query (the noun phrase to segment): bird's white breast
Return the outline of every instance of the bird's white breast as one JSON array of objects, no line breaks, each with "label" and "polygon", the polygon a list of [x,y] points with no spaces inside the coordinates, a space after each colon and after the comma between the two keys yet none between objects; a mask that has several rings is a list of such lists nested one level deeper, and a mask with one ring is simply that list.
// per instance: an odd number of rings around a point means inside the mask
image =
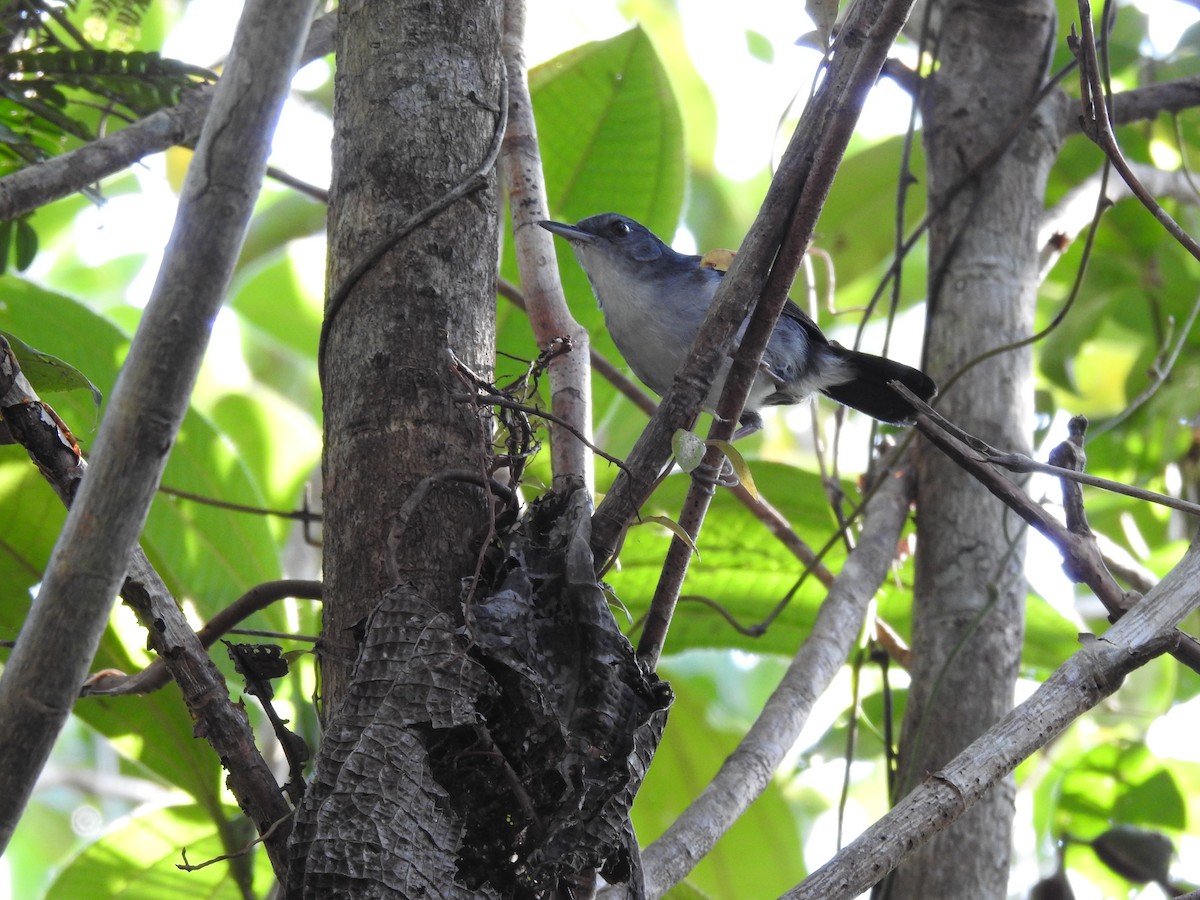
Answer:
[{"label": "bird's white breast", "polygon": [[659,287],[654,281],[635,278],[621,267],[613,266],[589,267],[583,253],[579,255],[587,272],[607,327],[618,349],[637,377],[658,394],[665,393],[691,345],[711,298],[698,299],[688,304],[691,309],[679,310],[664,302]]}]

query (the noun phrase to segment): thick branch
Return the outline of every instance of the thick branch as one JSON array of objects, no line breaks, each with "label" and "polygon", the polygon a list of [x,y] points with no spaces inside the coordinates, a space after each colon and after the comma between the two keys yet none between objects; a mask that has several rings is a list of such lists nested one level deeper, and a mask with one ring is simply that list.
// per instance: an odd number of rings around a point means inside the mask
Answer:
[{"label": "thick branch", "polygon": [[[187,405],[211,327],[231,277],[264,172],[272,132],[298,60],[312,5],[298,0],[251,0],[243,12],[227,69],[216,90],[210,115],[183,187],[178,215],[163,267],[97,436],[88,477],[83,480],[48,566],[39,595],[0,680],[0,729],[13,738],[0,745],[0,844],[7,843],[91,663]],[[275,795],[273,808],[257,810],[256,825],[263,832],[289,812],[268,768],[231,771],[229,783],[238,797]],[[266,843],[278,872],[284,872],[284,835]]]},{"label": "thick branch", "polygon": [[[1116,126],[1152,119],[1163,113],[1176,114],[1200,105],[1200,76],[1192,76],[1171,81],[1133,89],[1112,95],[1112,121]],[[1083,131],[1077,110],[1072,110],[1065,127],[1066,134],[1077,134]]]},{"label": "thick branch", "polygon": [[[188,91],[178,106],[163,109],[103,138],[93,141],[78,149],[14,173],[0,180],[0,220],[13,219],[53,201],[68,196],[119,172],[146,157],[174,146],[195,144],[213,102],[217,86],[211,85]],[[332,53],[337,13],[331,13],[313,23],[301,61],[306,63]]]},{"label": "thick branch", "polygon": [[[251,792],[238,795],[238,800],[255,821],[273,822],[288,811],[280,803],[277,787],[254,743],[253,731],[242,707],[232,703],[222,677],[204,650],[216,639],[193,633],[178,604],[139,546],[134,548],[121,594],[147,630],[150,646],[160,655],[145,671],[129,677],[105,675],[101,690],[90,687],[98,682],[88,678],[81,693],[137,693],[158,689],[172,676],[180,686],[183,697],[196,721],[198,732],[203,733],[227,768],[259,773],[261,777],[252,783]],[[0,417],[66,506],[70,507],[88,466],[71,433],[52,408],[42,402],[24,376],[6,341],[0,336]],[[57,635],[53,645],[42,649],[47,659],[54,659],[64,643]],[[210,625],[220,629],[223,615],[218,615]]]},{"label": "thick branch", "polygon": [[659,897],[684,877],[768,785],[784,754],[793,746],[815,703],[844,663],[862,627],[867,606],[888,573],[907,513],[913,486],[911,467],[892,472],[867,504],[864,530],[821,606],[813,628],[752,727],[703,792],[659,838],[643,851],[648,897]]},{"label": "thick branch", "polygon": [[1082,647],[1027,700],[971,744],[942,769],[928,777],[884,817],[786,896],[787,900],[848,900],[868,889],[935,834],[947,828],[1021,762],[1056,738],[1076,719],[1118,689],[1124,676],[1160,653],[1172,642],[1171,632],[1180,621],[1200,605],[1200,543],[1194,543],[1179,564],[1134,609],[1099,638],[1085,634]]},{"label": "thick branch", "polygon": [[[786,238],[791,249],[805,247],[815,220],[812,211],[820,208],[848,134],[847,123],[852,126],[863,95],[875,78],[910,5],[907,0],[878,1],[856,5],[852,20],[843,31],[845,51],[835,55],[827,76],[804,114],[756,220],[719,289],[687,360],[627,461],[632,472],[621,474],[594,516],[592,545],[598,566],[611,558],[623,530],[652,490],[655,478],[669,455],[670,436],[679,428],[686,427],[708,390],[719,358],[727,352],[734,331],[745,319],[751,305],[763,296],[775,259]],[[775,296],[763,306],[759,324],[751,327],[761,333],[759,342],[747,338],[742,345],[743,370],[756,359],[784,299]],[[726,395],[719,407],[723,416],[741,407],[749,384],[739,386],[736,371],[726,382]],[[809,216],[795,223],[795,234],[785,237],[803,202]],[[650,643],[638,653],[644,660],[658,655]],[[664,608],[658,618],[669,619],[670,610]],[[717,466],[716,456],[709,455],[707,464]],[[787,263],[781,263],[780,275],[786,274]]]}]

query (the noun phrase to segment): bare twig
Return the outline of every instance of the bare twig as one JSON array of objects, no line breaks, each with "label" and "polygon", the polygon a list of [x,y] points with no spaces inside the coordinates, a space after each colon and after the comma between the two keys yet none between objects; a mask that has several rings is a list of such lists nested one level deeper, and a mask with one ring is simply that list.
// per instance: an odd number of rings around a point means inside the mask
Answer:
[{"label": "bare twig", "polygon": [[166,495],[216,508],[253,515],[283,518],[299,521],[305,524],[318,523],[322,521],[322,515],[307,508],[307,498],[303,509],[297,510],[278,510],[241,504],[222,500],[160,484],[158,491]]},{"label": "bare twig", "polygon": [[1111,97],[1104,83],[1097,55],[1094,27],[1089,0],[1078,0],[1081,23],[1081,34],[1070,36],[1069,45],[1080,60],[1083,103],[1081,122],[1084,133],[1102,150],[1142,204],[1175,240],[1195,258],[1200,261],[1200,246],[1165,210],[1139,180],[1123,154],[1117,141],[1108,110]]},{"label": "bare twig", "polygon": [[273,166],[268,166],[267,171],[268,177],[303,194],[320,203],[327,204],[329,199],[329,190],[311,184],[285,171]]},{"label": "bare twig", "polygon": [[[1051,464],[1040,462],[1022,454],[997,450],[982,440],[967,433],[922,402],[919,407],[940,428],[967,447],[981,460],[1017,473],[1042,473],[1160,505],[1194,516],[1200,516],[1200,505],[1178,498]],[[901,385],[898,389],[907,398],[911,393]]]},{"label": "bare twig", "polygon": [[[1073,533],[1028,496],[1020,487],[999,473],[993,466],[1002,464],[984,451],[985,443],[963,432],[898,383],[891,385],[910,401],[919,412],[915,425],[922,434],[1031,526],[1054,544],[1064,558],[1064,571],[1072,580],[1087,585],[1102,602],[1114,621],[1141,604],[1141,595],[1123,590],[1112,577],[1094,539],[1087,535]],[[1195,671],[1200,672],[1200,642],[1181,632],[1175,639],[1170,652],[1177,660]],[[1040,471],[1073,481],[1090,484],[1091,477],[1067,468],[1022,462],[1015,471]],[[1000,454],[1011,463],[1017,458],[1031,463],[1035,462],[1017,454]]]},{"label": "bare twig", "polygon": [[286,816],[271,824],[269,828],[261,835],[256,837],[238,850],[232,853],[219,855],[199,863],[193,864],[188,863],[187,858],[186,847],[181,848],[181,856],[183,863],[176,866],[180,870],[189,872],[199,870],[218,862],[232,859],[243,856],[252,851],[257,845],[266,841],[274,835],[276,831],[291,820],[293,813],[289,812]]},{"label": "bare twig", "polygon": [[[221,610],[195,633],[201,646],[207,649],[225,634],[234,631],[234,626],[254,613],[265,609],[279,600],[290,597],[317,600],[322,598],[321,582],[304,580],[279,580],[256,585],[228,606]],[[165,660],[161,656],[140,672],[125,676],[108,676],[94,684],[86,683],[80,695],[134,695],[150,693],[163,687],[170,677]]]},{"label": "bare twig", "polygon": [[621,469],[625,469],[625,463],[619,458],[603,450],[586,438],[583,433],[574,430],[574,426],[555,414],[520,402],[497,392],[484,394],[468,394],[458,395],[454,399],[486,406],[497,406],[517,411],[532,416],[545,419],[562,427],[571,433],[592,452]]}]

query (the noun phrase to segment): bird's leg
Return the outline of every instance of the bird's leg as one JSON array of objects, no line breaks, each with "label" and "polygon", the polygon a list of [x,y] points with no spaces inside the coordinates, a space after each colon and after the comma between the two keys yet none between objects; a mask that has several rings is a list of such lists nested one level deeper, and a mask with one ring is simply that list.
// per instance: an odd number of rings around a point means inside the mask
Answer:
[{"label": "bird's leg", "polygon": [[739,420],[740,427],[736,430],[731,439],[732,441],[736,441],[760,430],[765,426],[762,418],[757,412],[749,410],[744,410]]}]

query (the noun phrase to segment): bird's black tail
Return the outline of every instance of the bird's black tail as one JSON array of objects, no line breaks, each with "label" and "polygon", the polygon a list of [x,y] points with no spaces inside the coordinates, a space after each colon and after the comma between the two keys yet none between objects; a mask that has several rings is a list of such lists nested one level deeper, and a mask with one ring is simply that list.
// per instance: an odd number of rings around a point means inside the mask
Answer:
[{"label": "bird's black tail", "polygon": [[890,381],[899,381],[921,399],[927,402],[937,395],[937,386],[931,378],[921,371],[889,359],[831,345],[854,375],[844,383],[825,388],[823,393],[836,401],[882,421],[901,424],[912,420],[916,412],[909,403],[888,386]]}]

